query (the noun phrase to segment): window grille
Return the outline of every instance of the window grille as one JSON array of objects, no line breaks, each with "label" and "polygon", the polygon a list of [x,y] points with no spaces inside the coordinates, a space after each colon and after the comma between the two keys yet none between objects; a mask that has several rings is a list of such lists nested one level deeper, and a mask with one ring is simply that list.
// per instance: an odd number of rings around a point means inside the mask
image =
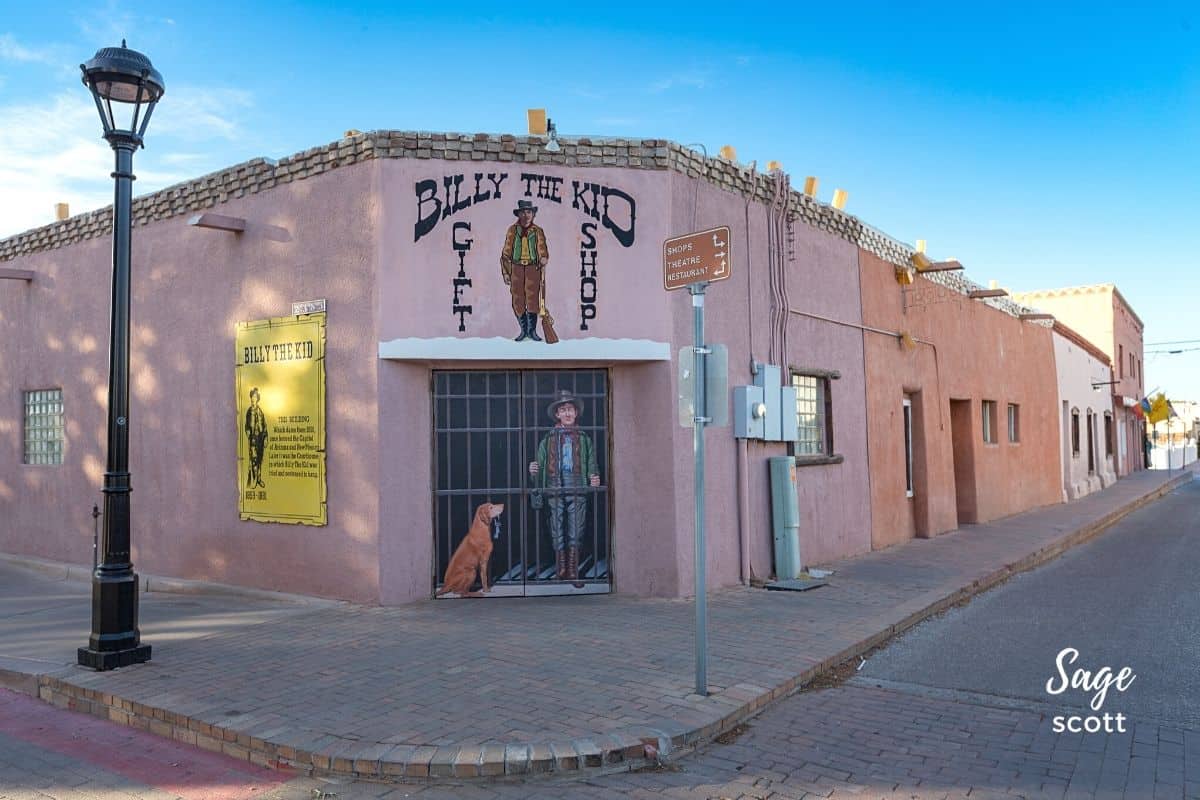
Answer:
[{"label": "window grille", "polygon": [[24,392],[24,463],[32,465],[58,465],[63,463],[64,431],[64,421],[62,389],[44,389]]}]

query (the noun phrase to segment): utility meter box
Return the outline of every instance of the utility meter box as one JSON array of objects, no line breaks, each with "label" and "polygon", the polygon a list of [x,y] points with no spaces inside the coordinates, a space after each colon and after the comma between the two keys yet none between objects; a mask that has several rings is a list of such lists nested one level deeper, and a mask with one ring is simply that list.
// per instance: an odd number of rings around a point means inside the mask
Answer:
[{"label": "utility meter box", "polygon": [[736,386],[733,393],[734,421],[734,438],[749,439],[762,439],[765,431],[765,405],[763,401],[763,389],[758,386]]}]

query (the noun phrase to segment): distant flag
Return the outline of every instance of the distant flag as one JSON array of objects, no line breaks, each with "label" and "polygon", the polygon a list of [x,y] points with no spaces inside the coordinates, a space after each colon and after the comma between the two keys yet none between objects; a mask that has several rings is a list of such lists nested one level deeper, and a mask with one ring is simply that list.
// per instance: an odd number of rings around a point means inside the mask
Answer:
[{"label": "distant flag", "polygon": [[[1154,399],[1147,410],[1146,418],[1152,425],[1162,421],[1169,419],[1173,414],[1170,404],[1164,393],[1160,392]],[[1144,398],[1143,405],[1147,402]]]},{"label": "distant flag", "polygon": [[1134,404],[1130,409],[1134,416],[1140,419],[1145,419],[1147,413],[1150,409],[1150,405],[1147,399],[1143,398],[1140,402]]}]

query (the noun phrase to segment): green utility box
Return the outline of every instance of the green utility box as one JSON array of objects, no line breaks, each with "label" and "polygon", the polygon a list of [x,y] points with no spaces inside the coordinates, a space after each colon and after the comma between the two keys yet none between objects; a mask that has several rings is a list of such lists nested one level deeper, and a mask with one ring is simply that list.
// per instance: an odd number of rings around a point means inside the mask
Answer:
[{"label": "green utility box", "polygon": [[803,571],[799,539],[799,513],[796,483],[796,468],[793,456],[769,457],[775,570],[778,581],[796,579]]}]

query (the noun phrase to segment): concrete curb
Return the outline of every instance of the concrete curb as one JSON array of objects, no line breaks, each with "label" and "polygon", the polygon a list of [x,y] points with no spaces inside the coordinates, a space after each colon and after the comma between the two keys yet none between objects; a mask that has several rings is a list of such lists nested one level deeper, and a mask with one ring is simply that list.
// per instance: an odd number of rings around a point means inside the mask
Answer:
[{"label": "concrete curb", "polygon": [[60,708],[87,713],[266,767],[291,767],[309,774],[372,780],[437,782],[499,779],[508,776],[524,778],[549,775],[587,777],[660,763],[712,740],[843,663],[870,650],[923,621],[997,585],[1016,574],[1030,570],[1095,537],[1126,516],[1193,479],[1189,470],[1121,507],[1060,536],[1057,540],[944,596],[771,688],[741,683],[706,698],[695,697],[687,722],[668,718],[590,738],[519,744],[428,746],[355,741],[317,734],[305,734],[250,718],[215,724],[70,683],[70,669],[39,675],[0,668],[0,685],[30,693]]}]

